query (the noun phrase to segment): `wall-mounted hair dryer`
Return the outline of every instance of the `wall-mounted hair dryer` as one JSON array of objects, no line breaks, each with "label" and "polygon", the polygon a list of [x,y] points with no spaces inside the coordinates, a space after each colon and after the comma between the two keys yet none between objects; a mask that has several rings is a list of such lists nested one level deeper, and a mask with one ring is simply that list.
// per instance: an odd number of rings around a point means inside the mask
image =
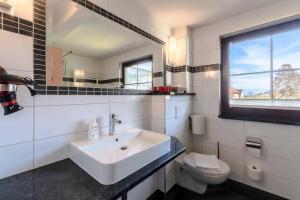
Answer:
[{"label": "wall-mounted hair dryer", "polygon": [[29,90],[31,94],[31,96],[35,96],[37,93],[34,89],[29,86],[33,86],[38,84],[37,83],[31,79],[9,74],[8,74],[6,70],[0,66],[0,102],[4,109],[4,115],[8,115],[23,109],[17,102],[16,100],[17,94],[16,96],[17,87],[18,85],[22,85],[26,86]]}]

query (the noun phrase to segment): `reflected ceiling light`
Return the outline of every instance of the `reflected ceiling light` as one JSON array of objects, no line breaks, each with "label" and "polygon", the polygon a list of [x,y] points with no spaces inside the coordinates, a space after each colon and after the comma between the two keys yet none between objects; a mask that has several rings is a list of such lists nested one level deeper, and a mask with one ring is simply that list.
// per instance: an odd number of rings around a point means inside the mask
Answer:
[{"label": "reflected ceiling light", "polygon": [[83,78],[85,75],[85,71],[81,69],[75,69],[73,72],[74,79],[75,78]]},{"label": "reflected ceiling light", "polygon": [[177,42],[175,37],[170,37],[168,41],[168,64],[171,65],[176,65],[176,58],[177,46]]}]

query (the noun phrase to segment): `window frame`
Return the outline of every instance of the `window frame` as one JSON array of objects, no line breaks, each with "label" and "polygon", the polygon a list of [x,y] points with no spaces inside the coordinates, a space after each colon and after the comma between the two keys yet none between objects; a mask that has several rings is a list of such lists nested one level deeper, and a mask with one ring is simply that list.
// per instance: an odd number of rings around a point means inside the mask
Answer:
[{"label": "window frame", "polygon": [[221,55],[220,76],[221,80],[220,93],[220,107],[219,118],[232,119],[249,121],[273,123],[282,124],[295,125],[300,126],[300,110],[291,109],[291,107],[275,107],[271,108],[263,107],[240,106],[236,105],[235,107],[230,106],[229,91],[230,80],[229,65],[229,46],[230,42],[245,40],[248,40],[252,38],[256,38],[260,36],[266,36],[295,29],[300,29],[300,19],[295,19],[291,21],[291,20],[270,25],[257,29],[241,33],[235,35],[222,37],[220,38],[221,46]]},{"label": "window frame", "polygon": [[[149,89],[152,89],[153,85],[153,57],[154,56],[151,55],[147,56],[133,60],[124,62],[122,64],[122,79],[123,87],[124,89],[126,85],[137,85],[142,84],[151,83],[151,88]],[[132,66],[133,65],[137,65],[148,61],[151,61],[152,65],[151,66],[151,82],[138,82],[138,73],[137,74],[137,82],[133,84],[126,84],[125,81],[126,80],[125,75],[125,69]],[[138,72],[138,68],[137,71]]]}]

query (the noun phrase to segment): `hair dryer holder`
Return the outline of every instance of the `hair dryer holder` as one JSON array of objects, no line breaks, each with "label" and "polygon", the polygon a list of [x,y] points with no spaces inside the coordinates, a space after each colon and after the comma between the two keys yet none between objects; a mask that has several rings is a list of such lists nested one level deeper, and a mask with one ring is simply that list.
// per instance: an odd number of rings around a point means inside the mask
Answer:
[{"label": "hair dryer holder", "polygon": [[17,86],[23,85],[28,88],[31,94],[31,96],[35,96],[37,93],[34,89],[29,86],[33,86],[38,84],[37,83],[31,79],[18,76],[10,74],[7,73],[5,69],[0,66],[0,102],[4,110],[4,115],[8,115],[23,109],[17,102],[17,96],[16,92],[17,90]]},{"label": "hair dryer holder", "polygon": [[17,90],[17,85],[11,84],[0,84],[0,92],[16,92]]}]

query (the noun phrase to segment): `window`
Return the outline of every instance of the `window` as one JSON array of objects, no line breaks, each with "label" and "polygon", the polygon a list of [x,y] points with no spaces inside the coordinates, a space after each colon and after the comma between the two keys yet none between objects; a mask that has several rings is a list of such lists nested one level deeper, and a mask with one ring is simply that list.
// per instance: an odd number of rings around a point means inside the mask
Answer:
[{"label": "window", "polygon": [[152,88],[152,56],[128,62],[124,63],[123,64],[123,74],[124,88],[129,89],[134,89],[147,90]]},{"label": "window", "polygon": [[221,83],[221,104],[220,117],[247,120],[300,125],[300,20],[296,20],[279,24],[269,27],[221,39],[222,46]]}]

